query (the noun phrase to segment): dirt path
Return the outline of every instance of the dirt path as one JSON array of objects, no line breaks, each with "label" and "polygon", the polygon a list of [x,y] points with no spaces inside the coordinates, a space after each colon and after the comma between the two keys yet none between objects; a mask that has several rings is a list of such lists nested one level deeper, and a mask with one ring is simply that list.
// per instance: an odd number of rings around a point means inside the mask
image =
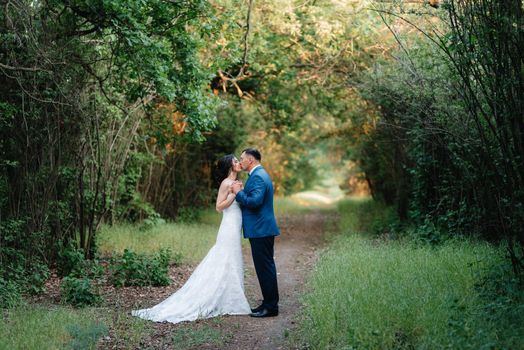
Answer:
[{"label": "dirt path", "polygon": [[[276,240],[275,247],[275,259],[277,266],[280,300],[278,317],[258,319],[247,316],[224,317],[221,327],[229,336],[222,349],[285,349],[289,347],[286,341],[286,337],[294,326],[300,307],[299,297],[304,287],[304,280],[306,275],[313,267],[318,255],[318,249],[323,246],[325,232],[329,230],[329,226],[334,220],[332,215],[325,212],[315,211],[305,214],[288,215],[279,217],[279,223],[282,233]],[[258,305],[262,299],[252,260],[249,245],[244,248],[244,257],[246,264],[247,274],[245,282],[247,297],[252,306]],[[203,348],[216,348],[216,346],[211,346]]]},{"label": "dirt path", "polygon": [[[286,338],[295,325],[300,306],[299,297],[303,291],[305,277],[312,269],[318,256],[319,249],[323,246],[325,233],[333,230],[334,213],[316,210],[307,213],[283,215],[278,217],[281,234],[275,241],[275,259],[277,266],[280,300],[279,305],[279,316],[261,319],[256,319],[249,316],[227,316],[174,325],[167,323],[150,323],[154,330],[147,338],[142,340],[142,345],[150,349],[243,349],[288,349],[290,346]],[[189,276],[192,270],[188,266],[184,272],[177,269],[171,272],[179,275],[171,277],[178,282],[164,288],[143,288],[139,289],[129,288],[128,297],[121,307],[131,308],[129,304],[142,303],[144,298],[148,298],[152,304],[161,301],[178,289]],[[243,252],[246,272],[245,284],[247,297],[252,307],[259,305],[262,299],[251,256],[249,244],[245,244]],[[182,333],[192,336],[205,329],[219,332],[222,342],[218,346],[216,340],[195,339],[194,344],[174,344],[173,335]],[[110,348],[120,348],[114,342]],[[123,295],[121,288],[119,295]]]}]

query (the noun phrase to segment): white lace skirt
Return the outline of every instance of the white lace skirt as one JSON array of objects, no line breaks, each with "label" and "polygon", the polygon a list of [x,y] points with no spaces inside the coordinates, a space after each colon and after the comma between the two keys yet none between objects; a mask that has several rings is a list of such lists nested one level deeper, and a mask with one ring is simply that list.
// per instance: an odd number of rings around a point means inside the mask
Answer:
[{"label": "white lace skirt", "polygon": [[219,230],[216,243],[211,249],[184,285],[175,293],[160,303],[150,308],[132,311],[131,315],[158,322],[165,321],[175,323],[224,315],[241,315],[250,313],[250,308],[244,293],[243,264],[241,246],[241,226],[242,222],[240,209],[235,201],[230,207],[225,210]]}]

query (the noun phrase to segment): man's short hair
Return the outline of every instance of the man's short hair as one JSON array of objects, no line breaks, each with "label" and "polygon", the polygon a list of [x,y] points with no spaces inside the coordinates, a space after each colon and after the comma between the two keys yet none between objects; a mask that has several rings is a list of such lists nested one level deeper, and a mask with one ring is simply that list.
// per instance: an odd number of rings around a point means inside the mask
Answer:
[{"label": "man's short hair", "polygon": [[253,148],[245,148],[242,153],[248,154],[252,156],[258,161],[260,162],[261,160],[261,155],[259,151],[257,149]]}]

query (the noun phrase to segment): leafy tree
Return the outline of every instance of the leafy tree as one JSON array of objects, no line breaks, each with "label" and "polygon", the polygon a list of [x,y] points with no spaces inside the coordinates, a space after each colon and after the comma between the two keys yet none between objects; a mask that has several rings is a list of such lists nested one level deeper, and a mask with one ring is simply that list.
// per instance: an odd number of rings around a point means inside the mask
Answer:
[{"label": "leafy tree", "polygon": [[203,38],[212,34],[213,26],[199,26],[201,17],[211,17],[209,4],[203,1],[176,2],[154,1],[30,1],[17,0],[8,2],[0,11],[0,34],[2,41],[0,52],[0,134],[0,225],[3,229],[0,239],[0,257],[3,267],[15,251],[24,252],[28,265],[35,259],[50,262],[56,257],[56,242],[77,241],[88,257],[93,256],[95,233],[100,222],[118,199],[118,183],[131,149],[138,143],[137,132],[153,106],[163,101],[170,101],[184,117],[188,139],[202,140],[202,133],[214,126],[215,99],[205,88],[209,73],[200,65],[198,54]]},{"label": "leafy tree", "polygon": [[[522,99],[516,97],[524,83],[522,74],[523,6],[521,1],[448,1],[441,11],[431,16],[426,13],[407,12],[402,7],[381,9],[386,24],[395,35],[400,47],[395,60],[383,62],[363,77],[360,89],[363,97],[377,106],[378,112],[371,132],[359,141],[356,156],[370,180],[372,190],[387,201],[396,204],[400,215],[426,227],[433,227],[451,234],[478,234],[490,240],[505,240],[515,272],[522,272],[524,243],[521,229],[524,219],[522,174],[524,170],[522,155],[524,117]],[[402,35],[392,27],[400,24],[416,29],[417,36]],[[429,16],[429,25],[423,25]]]}]

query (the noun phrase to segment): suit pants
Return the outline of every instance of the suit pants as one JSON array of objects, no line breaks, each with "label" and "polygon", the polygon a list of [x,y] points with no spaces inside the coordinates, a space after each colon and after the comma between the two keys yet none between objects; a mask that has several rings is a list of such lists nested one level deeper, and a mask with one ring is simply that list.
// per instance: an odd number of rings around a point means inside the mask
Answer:
[{"label": "suit pants", "polygon": [[270,311],[274,311],[278,310],[279,295],[278,291],[277,274],[274,259],[274,236],[267,236],[269,237],[249,238],[254,265],[261,289],[263,298],[263,306]]}]

